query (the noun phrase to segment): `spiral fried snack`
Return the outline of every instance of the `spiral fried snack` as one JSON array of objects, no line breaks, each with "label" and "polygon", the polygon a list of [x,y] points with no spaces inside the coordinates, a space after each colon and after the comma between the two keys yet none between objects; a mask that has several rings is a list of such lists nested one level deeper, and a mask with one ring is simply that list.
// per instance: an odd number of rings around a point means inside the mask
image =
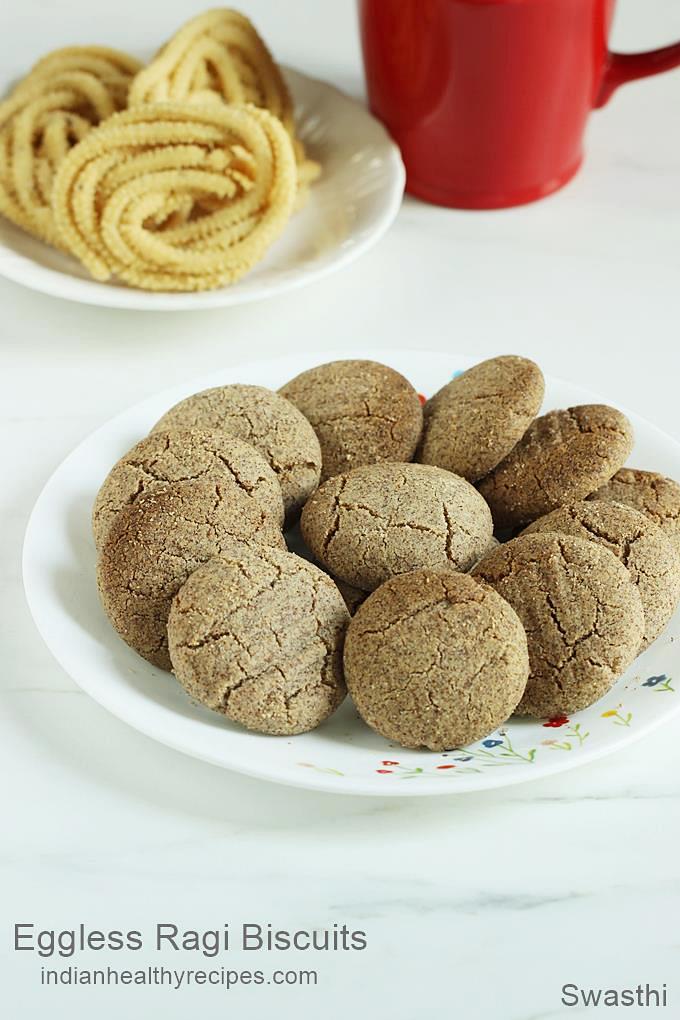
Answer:
[{"label": "spiral fried snack", "polygon": [[65,47],[48,53],[37,62],[30,71],[12,90],[10,98],[16,97],[42,79],[50,78],[57,74],[73,71],[79,71],[89,73],[108,84],[112,92],[119,92],[118,99],[122,102],[126,102],[131,81],[139,72],[143,66],[139,60],[121,51],[97,45]]},{"label": "spiral fried snack", "polygon": [[23,229],[53,244],[60,244],[51,212],[51,195],[55,173],[70,150],[95,126],[115,112],[126,107],[129,84],[140,66],[139,62],[123,53],[101,47],[72,47],[50,53],[37,63],[0,106],[0,212]]},{"label": "spiral fried snack", "polygon": [[205,12],[186,23],[162,48],[150,64],[137,75],[130,90],[129,107],[149,102],[190,100],[203,103],[220,99],[228,103],[249,103],[268,110],[281,121],[293,140],[298,167],[299,187],[304,188],[319,176],[319,164],[306,158],[303,143],[296,137],[291,97],[280,70],[264,42],[248,18],[236,11],[225,7]]},{"label": "spiral fried snack", "polygon": [[278,118],[255,106],[185,103],[146,104],[114,115],[84,138],[61,164],[53,189],[53,211],[62,242],[98,280],[106,281],[113,275],[135,287],[151,290],[196,291],[231,284],[249,270],[281,232],[291,214],[296,194],[296,166],[291,140]]}]

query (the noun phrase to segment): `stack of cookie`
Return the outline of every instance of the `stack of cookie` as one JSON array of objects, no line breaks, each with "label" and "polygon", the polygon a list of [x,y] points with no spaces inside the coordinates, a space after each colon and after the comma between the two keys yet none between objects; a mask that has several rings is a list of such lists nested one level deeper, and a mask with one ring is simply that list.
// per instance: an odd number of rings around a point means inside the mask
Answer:
[{"label": "stack of cookie", "polygon": [[[294,735],[317,726],[339,706],[347,687],[362,718],[383,736],[406,746],[446,750],[483,738],[515,712],[541,717],[576,712],[602,696],[634,659],[664,629],[680,599],[680,485],[653,473],[623,468],[634,441],[626,416],[605,405],[585,405],[539,415],[545,387],[539,367],[524,358],[509,355],[481,363],[451,381],[425,403],[401,374],[376,362],[351,360],[321,365],[294,378],[277,393],[257,386],[228,385],[199,393],[175,405],[113,469],[98,493],[93,518],[101,601],[117,632],[140,654],[162,669],[171,669],[190,696],[255,732]],[[303,556],[288,551],[282,530],[295,537],[299,517]]]}]

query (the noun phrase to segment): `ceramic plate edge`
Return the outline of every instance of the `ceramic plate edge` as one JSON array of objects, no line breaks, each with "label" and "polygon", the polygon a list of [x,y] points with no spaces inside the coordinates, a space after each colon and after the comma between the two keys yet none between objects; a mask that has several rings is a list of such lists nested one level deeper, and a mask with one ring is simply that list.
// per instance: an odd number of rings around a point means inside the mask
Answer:
[{"label": "ceramic plate edge", "polygon": [[[39,612],[33,600],[32,585],[26,581],[30,570],[27,553],[32,528],[40,506],[51,484],[63,466],[79,453],[81,447],[135,409],[142,410],[144,405],[154,403],[166,393],[176,393],[179,387],[174,385],[139,401],[110,418],[80,441],[49,475],[33,506],[26,526],[22,548],[22,577],[25,596],[34,624],[50,653],[78,688],[122,722],[151,739],[178,752],[221,768],[280,785],[350,796],[384,797],[441,796],[474,793],[483,794],[492,790],[537,780],[576,768],[613,753],[644,737],[680,712],[680,700],[663,715],[648,721],[626,735],[626,740],[615,746],[606,745],[583,752],[578,759],[561,759],[553,765],[543,765],[540,772],[515,772],[497,776],[492,786],[481,789],[464,779],[457,780],[455,788],[440,785],[367,788],[367,778],[355,779],[345,776],[345,786],[341,789],[325,776],[314,772],[276,776],[264,769],[248,768],[196,752],[194,748],[158,734],[154,727],[130,721],[112,701],[92,691],[86,682],[76,680],[66,658],[55,653],[43,634]],[[355,357],[380,359],[397,353],[400,357],[447,356],[448,352],[405,349],[348,350],[323,352],[325,361]],[[680,458],[680,442],[644,417],[623,407],[618,407],[623,413],[642,422],[644,426],[676,446]],[[264,364],[270,367],[289,360],[285,356],[277,358],[263,358],[228,367],[225,371],[252,371]],[[585,387],[551,375],[553,383],[574,387],[598,403],[604,398]],[[201,385],[201,378],[180,386],[195,392]],[[476,361],[473,357],[460,353],[450,355],[465,363]],[[314,351],[299,351],[298,356],[318,357]],[[351,788],[356,782],[358,789]]]},{"label": "ceramic plate edge", "polygon": [[[27,282],[22,272],[15,270],[10,261],[2,270],[1,276],[29,290],[76,303],[92,306],[137,311],[197,311],[252,303],[295,290],[317,281],[345,267],[370,249],[384,236],[396,217],[402,202],[406,179],[406,172],[399,148],[384,127],[367,107],[364,112],[383,129],[394,173],[388,201],[370,233],[336,258],[306,271],[293,279],[260,286],[256,290],[237,293],[225,288],[193,294],[150,293],[128,288],[108,287],[95,281],[73,277],[51,268],[35,263],[41,283],[39,287]],[[333,92],[349,102],[359,103],[337,86],[289,67],[282,65],[287,74],[297,76],[314,85]],[[109,295],[102,301],[102,295]]]}]

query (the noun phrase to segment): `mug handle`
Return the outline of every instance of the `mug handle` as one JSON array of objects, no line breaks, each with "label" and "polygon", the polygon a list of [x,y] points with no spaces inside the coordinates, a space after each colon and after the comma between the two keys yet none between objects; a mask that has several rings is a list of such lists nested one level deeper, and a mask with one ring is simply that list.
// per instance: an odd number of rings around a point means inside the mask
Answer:
[{"label": "mug handle", "polygon": [[627,82],[660,73],[680,66],[680,42],[661,48],[647,52],[624,54],[610,51],[602,83],[595,104],[595,108],[603,107],[617,87]]}]

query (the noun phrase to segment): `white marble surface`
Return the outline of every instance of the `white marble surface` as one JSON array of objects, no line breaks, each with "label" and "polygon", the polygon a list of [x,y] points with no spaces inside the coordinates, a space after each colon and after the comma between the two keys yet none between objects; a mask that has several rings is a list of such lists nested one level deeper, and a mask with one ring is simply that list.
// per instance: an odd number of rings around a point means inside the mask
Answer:
[{"label": "white marble surface", "polygon": [[[548,780],[479,797],[381,802],[315,795],[239,778],[180,756],[127,729],[80,693],[52,660],[34,630],[23,599],[20,574],[21,539],[30,507],[49,473],[76,442],[115,412],[171,382],[293,346],[319,352],[344,345],[425,347],[484,355],[510,350],[537,358],[547,372],[578,382],[642,413],[679,439],[680,73],[626,87],[591,121],[586,169],[566,191],[531,208],[488,215],[448,212],[407,201],[394,228],[379,247],[337,277],[263,305],[192,316],[112,312],[60,303],[0,281],[0,430],[6,483],[0,488],[0,612],[2,643],[0,742],[0,915],[0,1001],[13,1019],[89,1017],[253,1017],[359,1016],[405,1020],[436,1011],[472,1019],[547,1020],[586,1012],[560,1007],[560,985],[670,983],[668,1015],[680,1015],[677,929],[680,822],[680,721],[606,761]],[[35,954],[10,952],[11,925],[29,921],[44,927],[145,928],[167,920],[194,929],[261,920],[283,927],[323,927],[337,922],[368,931],[369,948],[355,954],[287,954],[264,965],[319,969],[317,988],[145,990],[40,989]],[[100,39],[144,50],[198,8],[192,3],[91,5],[81,0],[25,0],[2,14],[2,71],[13,75],[45,49],[70,41]],[[362,94],[352,3],[244,1],[283,60]],[[678,0],[622,1],[614,39],[621,48],[640,48],[680,37]],[[264,964],[234,952],[217,962],[238,968]],[[141,951],[132,966],[171,962]],[[181,964],[200,966],[188,953]]]}]

